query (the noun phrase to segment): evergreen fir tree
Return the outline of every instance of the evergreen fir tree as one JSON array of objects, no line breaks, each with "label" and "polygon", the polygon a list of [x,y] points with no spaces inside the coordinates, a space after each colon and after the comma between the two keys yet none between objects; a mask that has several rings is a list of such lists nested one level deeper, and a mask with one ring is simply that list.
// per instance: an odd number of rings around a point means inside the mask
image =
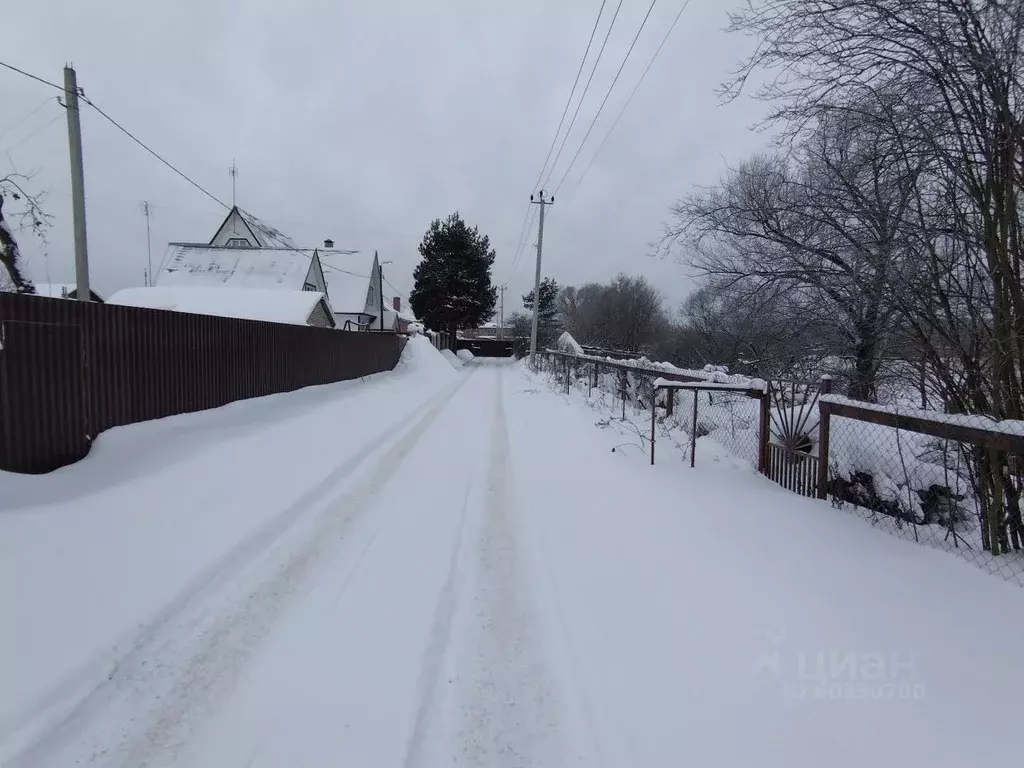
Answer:
[{"label": "evergreen fir tree", "polygon": [[409,298],[415,315],[431,329],[454,332],[461,328],[475,328],[492,316],[497,302],[497,289],[491,285],[490,269],[495,259],[495,252],[490,248],[488,236],[481,236],[476,227],[469,227],[456,212],[443,221],[435,218],[418,248],[422,258],[414,272],[414,286]]},{"label": "evergreen fir tree", "polygon": [[[560,289],[556,281],[551,278],[543,278],[540,287],[540,299],[538,313],[538,350],[553,343],[558,328],[558,311],[556,302]],[[532,290],[523,296],[523,306],[532,313],[534,300],[534,291]]]}]

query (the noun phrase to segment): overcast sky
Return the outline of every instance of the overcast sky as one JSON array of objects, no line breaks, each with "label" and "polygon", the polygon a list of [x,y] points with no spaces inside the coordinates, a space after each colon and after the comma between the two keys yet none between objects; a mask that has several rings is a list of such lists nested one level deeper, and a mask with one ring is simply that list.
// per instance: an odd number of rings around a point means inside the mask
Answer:
[{"label": "overcast sky", "polygon": [[[520,307],[520,295],[532,285],[536,227],[515,271],[512,266],[528,200],[564,107],[601,0],[363,0],[297,0],[287,3],[253,0],[44,0],[8,5],[3,11],[4,41],[1,60],[60,83],[64,62],[73,62],[87,97],[220,199],[231,202],[231,161],[239,167],[237,203],[308,247],[329,238],[362,254],[334,259],[338,266],[367,272],[374,248],[380,252],[389,281],[408,296],[420,238],[432,219],[456,210],[488,236],[497,252],[495,282],[509,282],[505,311]],[[765,138],[750,130],[764,107],[748,98],[721,107],[714,91],[746,51],[750,42],[724,32],[731,0],[693,0],[633,101],[582,183],[577,181],[681,6],[682,0],[659,0],[599,121],[547,215],[543,271],[565,285],[612,278],[619,271],[648,275],[673,309],[693,285],[684,265],[647,256],[674,199],[696,186],[715,182],[724,166],[764,147]],[[146,263],[146,228],[140,202],[150,200],[154,261],[160,261],[168,242],[210,239],[226,211],[152,158],[88,107],[82,108],[91,282],[102,293],[141,283]],[[22,234],[29,274],[38,281],[74,281],[66,123],[53,89],[0,68],[0,166],[34,172],[33,187],[49,192],[46,207],[55,218],[46,252]],[[648,0],[625,0],[588,95],[549,186],[557,186],[649,6]],[[608,0],[595,51],[618,0]]]}]

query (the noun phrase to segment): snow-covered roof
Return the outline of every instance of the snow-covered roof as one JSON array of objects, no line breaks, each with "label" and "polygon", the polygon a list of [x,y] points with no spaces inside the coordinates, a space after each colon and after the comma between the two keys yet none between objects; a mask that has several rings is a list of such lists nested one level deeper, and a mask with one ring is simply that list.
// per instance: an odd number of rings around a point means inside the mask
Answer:
[{"label": "snow-covered roof", "polygon": [[156,280],[157,287],[183,286],[281,289],[302,291],[314,254],[314,249],[212,247],[203,245],[172,243],[164,265]]},{"label": "snow-covered roof", "polygon": [[77,289],[77,284],[57,283],[37,283],[34,284],[37,295],[45,297],[56,298],[63,298],[68,294]]},{"label": "snow-covered roof", "polygon": [[279,230],[270,225],[248,212],[241,209],[238,209],[242,217],[253,230],[262,245],[269,246],[273,246],[277,245],[292,248],[296,247],[295,243],[286,235]]},{"label": "snow-covered roof", "polygon": [[[53,298],[65,298],[73,294],[77,295],[77,284],[73,283],[43,283],[35,282],[33,284],[38,296]],[[94,297],[99,298],[94,289],[90,289],[90,292]]]},{"label": "snow-covered roof", "polygon": [[254,320],[259,320],[298,325],[305,325],[318,303],[324,302],[324,308],[330,316],[323,293],[311,291],[283,291],[270,289],[167,286],[124,288],[111,296],[107,303],[112,304]]},{"label": "snow-covered roof", "polygon": [[365,312],[369,287],[369,276],[356,273],[343,272],[337,269],[325,269],[325,276],[328,286],[328,292],[332,306],[337,313],[354,313],[361,314]]}]

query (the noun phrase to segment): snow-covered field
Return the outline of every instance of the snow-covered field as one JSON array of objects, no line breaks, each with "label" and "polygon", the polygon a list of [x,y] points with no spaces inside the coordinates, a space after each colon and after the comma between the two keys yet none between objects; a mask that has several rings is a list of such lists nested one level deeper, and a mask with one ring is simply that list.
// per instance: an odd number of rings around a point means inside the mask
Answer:
[{"label": "snow-covered field", "polygon": [[1024,592],[936,551],[903,542],[775,486],[738,462],[699,453],[696,470],[668,458],[653,466],[585,404],[556,394],[522,366],[479,358],[458,371],[422,338],[411,340],[398,370],[365,380],[266,398],[107,432],[86,461],[45,477],[0,476],[0,664],[0,763],[15,765],[669,766],[970,765],[1013,757],[1024,679],[1018,648],[1024,633]]}]

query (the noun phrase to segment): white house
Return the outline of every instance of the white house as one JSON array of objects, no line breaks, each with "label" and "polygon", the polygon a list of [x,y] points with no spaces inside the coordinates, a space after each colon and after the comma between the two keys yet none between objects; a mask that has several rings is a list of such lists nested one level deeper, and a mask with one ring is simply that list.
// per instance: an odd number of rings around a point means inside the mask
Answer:
[{"label": "white house", "polygon": [[313,291],[291,291],[257,288],[220,288],[214,287],[156,286],[121,289],[108,299],[109,304],[272,322],[330,328],[335,327],[335,321],[325,294]]},{"label": "white house", "polygon": [[318,249],[298,249],[288,238],[273,228],[233,207],[209,243],[171,243],[161,268],[154,281],[155,287],[216,287],[277,290],[306,291],[327,294],[327,286]]},{"label": "white house", "polygon": [[[375,254],[368,274],[362,274],[353,270],[342,269],[332,265],[329,271],[328,292],[338,328],[345,330],[376,330],[380,328],[379,322],[380,312],[383,305],[381,290],[383,279],[378,256]],[[390,330],[385,316],[385,330]]]}]

